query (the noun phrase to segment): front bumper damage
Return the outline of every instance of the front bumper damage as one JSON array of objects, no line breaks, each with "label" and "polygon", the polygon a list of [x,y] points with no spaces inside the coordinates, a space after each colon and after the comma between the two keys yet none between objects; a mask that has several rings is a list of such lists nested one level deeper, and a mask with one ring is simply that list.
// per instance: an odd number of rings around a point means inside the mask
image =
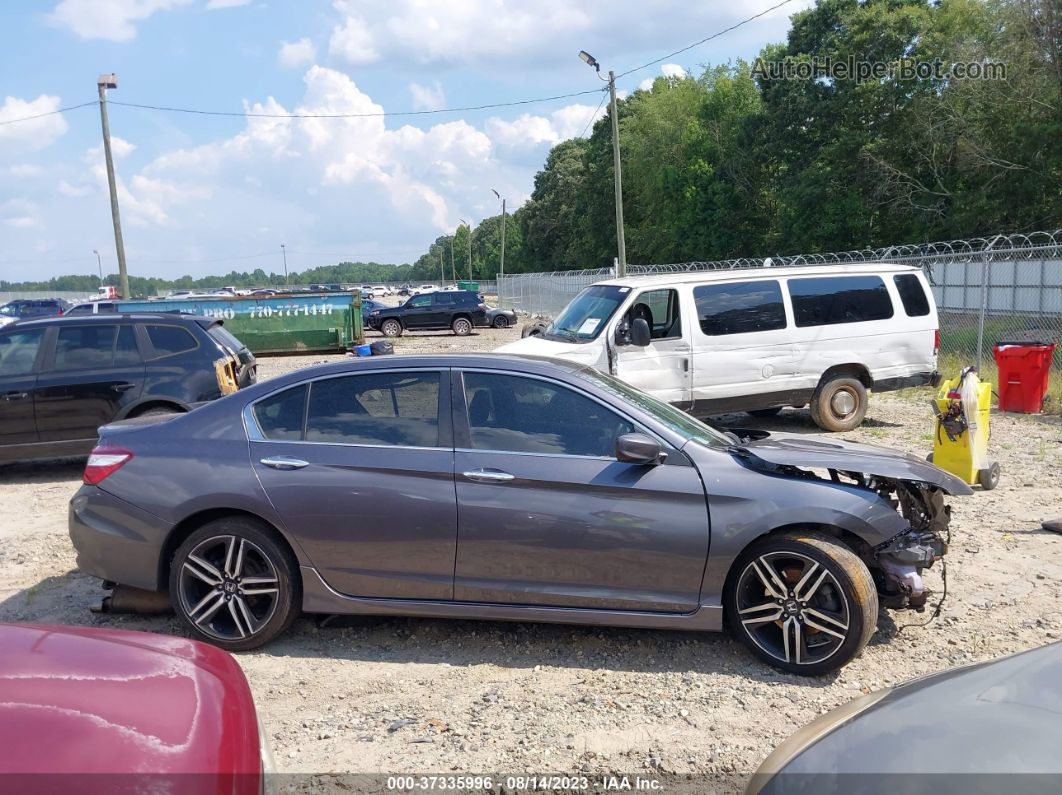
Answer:
[{"label": "front bumper damage", "polygon": [[877,583],[880,603],[887,608],[896,609],[908,608],[922,612],[932,591],[924,585],[922,572],[944,558],[949,548],[951,508],[944,504],[943,492],[938,488],[919,483],[886,480],[878,484],[878,492],[897,508],[910,523],[911,527],[872,549],[871,571]]}]

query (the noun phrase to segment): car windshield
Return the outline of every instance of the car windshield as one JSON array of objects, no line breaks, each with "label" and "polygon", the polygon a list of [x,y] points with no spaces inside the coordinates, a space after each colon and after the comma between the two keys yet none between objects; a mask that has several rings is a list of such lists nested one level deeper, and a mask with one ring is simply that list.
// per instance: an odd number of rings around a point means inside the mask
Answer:
[{"label": "car windshield", "polygon": [[635,405],[661,423],[684,438],[708,447],[728,447],[734,444],[733,440],[711,427],[680,410],[641,391],[615,378],[592,368],[584,368],[579,372],[585,377],[612,394]]},{"label": "car windshield", "polygon": [[11,316],[18,315],[20,308],[18,304],[11,303],[0,306],[0,315]]},{"label": "car windshield", "polygon": [[548,339],[581,343],[595,339],[606,325],[609,319],[630,292],[630,288],[608,285],[595,285],[585,289],[573,299],[543,333],[543,337]]}]

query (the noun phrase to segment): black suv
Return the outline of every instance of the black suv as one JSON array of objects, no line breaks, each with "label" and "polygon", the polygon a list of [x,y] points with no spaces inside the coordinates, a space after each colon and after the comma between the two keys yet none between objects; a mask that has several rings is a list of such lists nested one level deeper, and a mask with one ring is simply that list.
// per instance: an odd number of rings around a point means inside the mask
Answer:
[{"label": "black suv", "polygon": [[97,439],[97,428],[112,421],[149,414],[184,412],[256,381],[255,357],[218,320],[194,316],[145,313],[73,316],[24,321],[0,330],[0,461],[24,460],[88,454]]},{"label": "black suv", "polygon": [[387,337],[397,337],[407,330],[429,330],[452,329],[457,336],[469,335],[475,326],[489,326],[486,306],[479,295],[470,291],[446,290],[414,295],[400,306],[372,311],[366,318],[370,327],[380,331]]}]

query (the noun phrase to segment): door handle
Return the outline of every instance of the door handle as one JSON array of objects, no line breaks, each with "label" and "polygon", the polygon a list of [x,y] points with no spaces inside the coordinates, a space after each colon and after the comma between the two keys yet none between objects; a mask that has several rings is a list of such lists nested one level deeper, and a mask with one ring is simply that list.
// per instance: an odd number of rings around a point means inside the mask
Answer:
[{"label": "door handle", "polygon": [[480,482],[506,482],[514,480],[515,476],[509,473],[497,470],[477,469],[461,473],[467,479]]},{"label": "door handle", "polygon": [[16,401],[28,398],[29,396],[29,392],[13,392],[4,393],[1,398],[5,401]]},{"label": "door handle", "polygon": [[111,387],[112,390],[116,392],[123,392],[128,390],[134,388],[135,384],[125,383],[118,384],[113,384]]},{"label": "door handle", "polygon": [[272,456],[260,460],[260,464],[279,470],[294,470],[303,468],[309,465],[309,462],[299,459],[287,456]]}]

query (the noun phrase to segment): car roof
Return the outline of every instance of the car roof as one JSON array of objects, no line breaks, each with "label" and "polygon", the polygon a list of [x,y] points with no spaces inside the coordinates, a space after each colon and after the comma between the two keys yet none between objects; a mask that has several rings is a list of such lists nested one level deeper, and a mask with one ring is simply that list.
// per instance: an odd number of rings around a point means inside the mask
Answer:
[{"label": "car roof", "polygon": [[737,268],[638,275],[603,280],[593,283],[599,285],[622,286],[646,286],[762,279],[766,277],[833,276],[890,273],[917,272],[921,270],[918,266],[881,262],[877,263],[842,264],[829,264],[798,266],[772,266],[753,268]]},{"label": "car roof", "polygon": [[68,315],[46,317],[23,320],[18,322],[18,328],[23,329],[41,326],[73,324],[112,323],[118,320],[133,321],[149,321],[156,322],[165,320],[184,325],[194,323],[205,328],[221,321],[196,315],[161,312],[157,313],[141,312],[130,313],[110,312],[108,313]]},{"label": "car roof", "polygon": [[326,375],[355,373],[361,370],[404,368],[447,367],[478,367],[503,370],[526,371],[528,364],[533,363],[572,374],[579,374],[587,369],[583,364],[553,357],[521,354],[504,354],[489,352],[469,352],[471,353],[429,354],[351,358],[307,367],[285,375],[285,383],[293,383]]}]

